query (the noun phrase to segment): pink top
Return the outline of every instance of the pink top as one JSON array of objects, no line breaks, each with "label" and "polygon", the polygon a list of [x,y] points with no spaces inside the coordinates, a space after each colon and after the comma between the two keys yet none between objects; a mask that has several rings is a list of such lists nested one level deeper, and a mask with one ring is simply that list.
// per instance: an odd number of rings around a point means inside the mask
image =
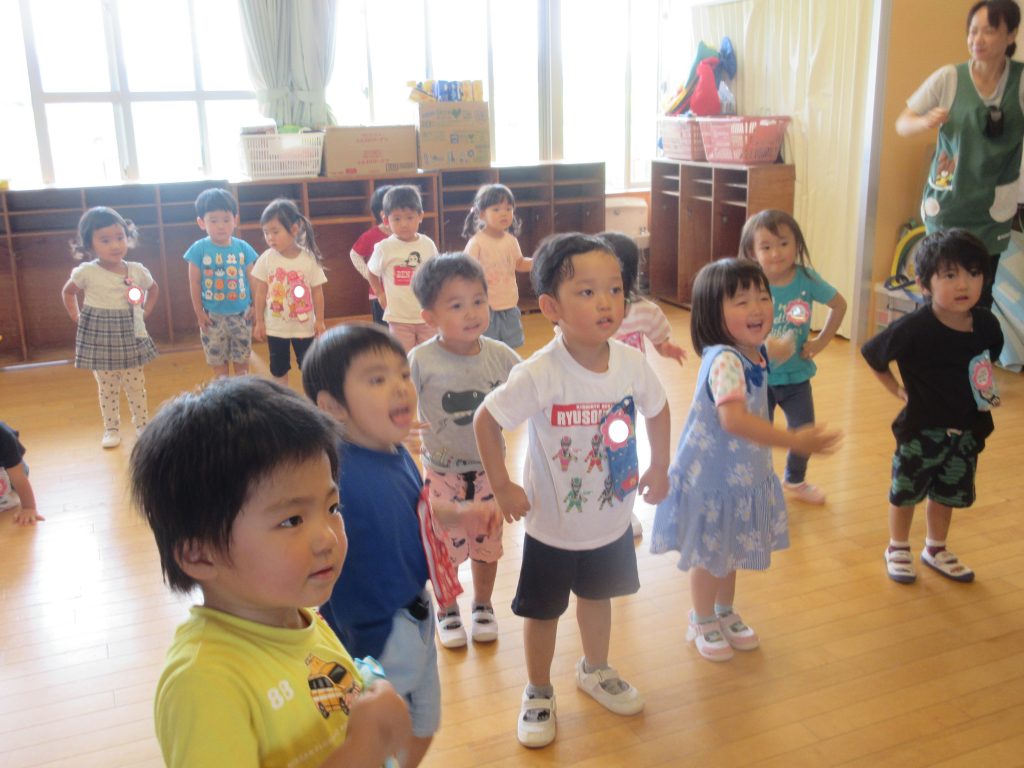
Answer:
[{"label": "pink top", "polygon": [[671,333],[671,327],[663,311],[654,303],[642,298],[638,298],[629,304],[628,311],[615,335],[615,339],[644,352],[643,336],[646,336],[654,345],[661,344],[669,338]]},{"label": "pink top", "polygon": [[480,262],[484,272],[488,289],[489,305],[492,310],[499,311],[516,307],[519,299],[518,286],[516,280],[516,265],[523,256],[517,238],[507,232],[497,239],[481,230],[470,239],[465,248],[466,253]]}]

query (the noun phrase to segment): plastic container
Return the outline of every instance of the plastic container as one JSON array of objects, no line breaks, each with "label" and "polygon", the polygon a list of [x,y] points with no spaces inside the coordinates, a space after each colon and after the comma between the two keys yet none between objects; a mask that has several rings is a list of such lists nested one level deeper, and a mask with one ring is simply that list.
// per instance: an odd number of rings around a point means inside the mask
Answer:
[{"label": "plastic container", "polygon": [[252,179],[268,178],[316,176],[320,173],[325,133],[321,132],[261,135],[240,135],[244,164],[244,172]]},{"label": "plastic container", "polygon": [[699,125],[706,158],[709,162],[747,165],[773,163],[778,157],[790,118],[783,116],[738,116],[732,117],[697,118]]},{"label": "plastic container", "polygon": [[664,155],[672,159],[699,161],[704,161],[706,157],[701,135],[701,130],[696,118],[690,117],[664,116],[659,118],[658,123]]}]

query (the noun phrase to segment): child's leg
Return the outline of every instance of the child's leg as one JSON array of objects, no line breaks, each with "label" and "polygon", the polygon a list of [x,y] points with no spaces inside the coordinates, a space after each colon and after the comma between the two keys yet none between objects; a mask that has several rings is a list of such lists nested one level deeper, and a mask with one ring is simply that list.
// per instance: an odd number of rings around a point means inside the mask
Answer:
[{"label": "child's leg", "polygon": [[690,586],[692,605],[697,618],[710,618],[714,616],[714,604],[719,591],[721,580],[714,576],[704,568],[697,567],[691,570],[690,577]]},{"label": "child's leg", "polygon": [[588,665],[593,668],[601,668],[607,666],[610,641],[611,619],[611,608],[610,599],[592,600],[577,597],[577,617],[585,659]]},{"label": "child's leg", "polygon": [[905,506],[898,506],[890,503],[889,513],[890,549],[898,549],[905,548],[909,550],[909,538],[915,509],[915,505]]},{"label": "child's leg", "polygon": [[743,621],[733,608],[736,587],[737,571],[732,571],[724,578],[719,580],[719,586],[716,594],[714,610],[719,622],[721,632],[733,650],[750,651],[759,647],[759,638],[755,631]]},{"label": "child's leg", "polygon": [[433,736],[425,737],[419,737],[412,735],[407,742],[406,746],[398,757],[399,765],[403,768],[415,768],[420,764],[428,749],[432,741]]},{"label": "child's leg", "polygon": [[[814,423],[814,408],[810,380],[801,383],[774,388],[784,392],[778,403],[786,416],[788,430],[794,430],[800,427]],[[804,482],[809,457],[797,454],[790,451],[787,455],[785,474],[784,480],[791,485],[799,485]]]},{"label": "child's leg", "polygon": [[122,381],[132,415],[132,419],[137,432],[141,432],[148,423],[148,403],[145,385],[145,376],[142,366],[123,371]]},{"label": "child's leg", "polygon": [[558,619],[538,619],[524,618],[524,648],[528,680],[531,686],[540,687],[546,687],[551,685],[550,671],[555,647]]},{"label": "child's leg", "polygon": [[268,336],[267,340],[270,362],[270,372],[273,379],[287,387],[288,373],[291,367],[290,360],[290,339]]},{"label": "child's leg", "polygon": [[723,590],[723,579],[715,576],[704,568],[696,567],[690,571],[690,587],[693,609],[688,621],[686,639],[695,643],[698,651],[704,658],[713,661],[726,661],[732,658],[733,654],[732,648],[722,631],[715,609],[715,603],[721,592],[723,597],[734,592],[734,572],[732,586],[725,585]]},{"label": "child's leg", "polygon": [[98,384],[99,396],[99,403],[104,424],[104,432],[115,432],[119,430],[120,416],[120,393],[121,371],[105,371],[97,370],[93,372]]},{"label": "child's leg", "polygon": [[295,353],[296,361],[296,365],[300,370],[305,356],[312,344],[315,337],[312,336],[307,338],[298,338],[292,339],[292,343]]},{"label": "child's leg", "polygon": [[391,322],[389,322],[388,327],[390,332],[399,342],[407,353],[416,345],[416,337],[415,324]]},{"label": "child's leg", "polygon": [[926,507],[927,530],[925,546],[921,554],[922,562],[955,581],[968,582],[974,580],[974,572],[946,548],[946,541],[951,521],[952,507],[929,498]]},{"label": "child's leg", "polygon": [[474,596],[473,601],[475,605],[490,605],[497,571],[497,561],[491,562],[478,561],[474,559],[470,561],[473,581]]}]

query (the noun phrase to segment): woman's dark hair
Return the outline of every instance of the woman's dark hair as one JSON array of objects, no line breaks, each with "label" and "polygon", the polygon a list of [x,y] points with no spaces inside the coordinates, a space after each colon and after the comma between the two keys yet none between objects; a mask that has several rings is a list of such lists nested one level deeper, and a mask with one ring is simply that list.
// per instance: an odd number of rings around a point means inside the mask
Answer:
[{"label": "woman's dark hair", "polygon": [[399,341],[378,325],[366,323],[335,325],[316,338],[304,357],[301,369],[303,388],[309,399],[316,403],[318,393],[326,391],[341,405],[346,405],[344,394],[344,384],[349,368],[356,357],[369,351],[392,352],[405,361],[406,353]]},{"label": "woman's dark hair", "polygon": [[557,289],[563,281],[573,276],[572,257],[592,251],[603,251],[615,256],[615,252],[607,241],[600,237],[576,232],[555,234],[548,237],[542,241],[534,254],[530,275],[532,285],[538,297],[544,293],[557,298]]},{"label": "woman's dark hair", "polygon": [[391,185],[384,185],[376,188],[371,196],[370,205],[370,210],[376,225],[383,223],[383,205],[384,197],[391,188]]},{"label": "woman's dark hair", "polygon": [[413,291],[423,309],[432,310],[445,283],[453,278],[460,278],[470,281],[479,281],[486,297],[487,287],[484,271],[478,262],[464,253],[449,252],[430,258],[415,271],[411,286]]},{"label": "woman's dark hair", "polygon": [[955,265],[969,272],[980,272],[988,281],[990,257],[984,243],[970,232],[964,229],[955,228],[933,232],[922,239],[914,255],[915,274],[922,288],[930,290],[930,280],[944,267]]},{"label": "woman's dark hair", "polygon": [[[987,11],[988,24],[997,28],[1005,23],[1008,33],[1019,29],[1021,18],[1020,8],[1014,0],[980,0],[972,5],[967,15],[966,28],[969,34],[971,22],[975,14],[983,8]],[[1016,49],[1016,42],[1009,44],[1006,50],[1006,57],[1012,57]]]},{"label": "woman's dark hair", "polygon": [[136,247],[138,239],[138,232],[133,222],[124,218],[114,209],[103,206],[89,208],[81,217],[78,224],[76,237],[70,241],[71,252],[73,257],[79,260],[83,258],[92,256],[91,251],[94,231],[116,224],[123,228],[129,248]]},{"label": "woman's dark hair", "polygon": [[776,209],[766,209],[748,218],[743,227],[740,238],[739,257],[756,261],[755,242],[757,230],[764,229],[777,237],[784,237],[779,228],[785,227],[790,230],[795,241],[796,249],[796,264],[801,267],[811,267],[811,261],[805,239],[799,226],[793,216],[787,212]]},{"label": "woman's dark hair", "polygon": [[129,461],[131,496],[155,535],[165,581],[174,591],[189,592],[197,584],[177,563],[185,547],[195,543],[208,544],[230,558],[231,531],[241,509],[273,470],[327,455],[334,478],[338,471],[337,443],[340,433],[335,422],[289,389],[271,381],[249,376],[216,380],[201,390],[180,395],[162,406],[136,442]]},{"label": "woman's dark hair", "polygon": [[283,228],[290,230],[294,225],[299,224],[296,240],[301,246],[312,252],[318,263],[322,263],[322,257],[316,242],[311,222],[300,210],[294,201],[284,198],[277,198],[270,203],[263,212],[259,222],[263,226],[276,219]]},{"label": "woman's dark hair", "polygon": [[482,220],[483,213],[487,208],[506,202],[513,207],[513,217],[510,231],[514,236],[518,236],[521,230],[521,221],[514,211],[516,203],[513,193],[507,186],[500,184],[483,185],[477,192],[465,221],[462,236],[468,239],[472,237],[485,226]]},{"label": "woman's dark hair", "polygon": [[757,262],[744,259],[728,258],[714,261],[704,266],[696,275],[691,298],[691,339],[696,353],[701,354],[705,348],[715,345],[734,345],[735,341],[726,328],[723,309],[725,300],[734,296],[740,290],[756,286],[770,293],[770,287],[766,276]]},{"label": "woman's dark hair", "polygon": [[637,284],[639,265],[639,250],[633,238],[621,232],[613,231],[605,231],[597,236],[607,242],[618,259],[622,267],[622,273],[624,293],[627,302],[635,298],[633,294]]}]

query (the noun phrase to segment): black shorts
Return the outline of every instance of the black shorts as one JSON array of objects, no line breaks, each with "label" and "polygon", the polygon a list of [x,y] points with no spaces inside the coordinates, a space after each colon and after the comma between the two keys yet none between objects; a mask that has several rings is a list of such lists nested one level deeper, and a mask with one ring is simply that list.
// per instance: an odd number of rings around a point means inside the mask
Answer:
[{"label": "black shorts", "polygon": [[297,367],[301,369],[302,361],[315,337],[299,338],[286,338],[267,336],[270,361],[270,371],[273,376],[278,377],[286,375],[290,369],[290,351],[294,346]]},{"label": "black shorts", "polygon": [[590,550],[568,550],[549,546],[527,535],[524,542],[521,571],[517,591],[512,604],[512,611],[518,616],[541,620],[557,619],[567,609],[570,591],[584,599],[597,600],[637,593],[639,586],[636,556],[631,528],[627,526],[621,538],[605,546]]},{"label": "black shorts", "polygon": [[900,507],[916,505],[926,497],[944,505],[954,508],[969,508],[975,501],[975,477],[978,453],[984,448],[984,440],[977,440],[969,430],[924,429],[908,441],[899,441],[892,462],[892,481],[889,497],[890,504]]}]

